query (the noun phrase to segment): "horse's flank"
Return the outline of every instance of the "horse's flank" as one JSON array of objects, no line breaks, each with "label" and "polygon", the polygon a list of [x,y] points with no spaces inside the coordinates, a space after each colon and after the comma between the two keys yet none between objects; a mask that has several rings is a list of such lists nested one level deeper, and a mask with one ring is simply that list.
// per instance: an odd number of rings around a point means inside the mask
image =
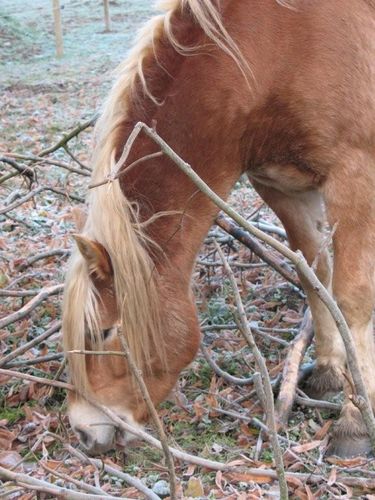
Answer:
[{"label": "horse's flank", "polygon": [[[137,209],[125,198],[119,182],[113,182],[91,191],[88,199],[89,207],[87,220],[82,232],[87,237],[102,244],[108,253],[113,267],[114,289],[121,326],[126,335],[131,352],[139,367],[143,369],[151,366],[151,358],[154,353],[161,361],[165,358],[160,311],[161,294],[158,285],[158,274],[150,254],[150,243],[138,221]],[[140,32],[136,44],[123,64],[119,67],[117,79],[106,103],[96,127],[96,146],[93,157],[93,183],[100,181],[110,174],[121,153],[118,146],[123,147],[122,125],[127,121],[130,103],[136,100],[140,90],[155,107],[160,104],[149,88],[145,74],[149,64],[158,65],[157,46],[168,41],[177,57],[183,57],[198,49],[197,44],[184,46],[174,34],[171,20],[177,12],[184,15],[192,25],[204,32],[206,36],[232,58],[246,78],[250,76],[249,68],[240,51],[222,24],[219,11],[211,0],[168,0],[161,3],[165,13],[150,20]],[[66,283],[66,291],[64,305],[64,350],[85,350],[88,332],[92,349],[100,348],[101,336],[98,321],[98,296],[84,260],[77,249],[72,256]],[[70,356],[70,373],[74,384],[81,392],[89,389],[85,356]]]}]

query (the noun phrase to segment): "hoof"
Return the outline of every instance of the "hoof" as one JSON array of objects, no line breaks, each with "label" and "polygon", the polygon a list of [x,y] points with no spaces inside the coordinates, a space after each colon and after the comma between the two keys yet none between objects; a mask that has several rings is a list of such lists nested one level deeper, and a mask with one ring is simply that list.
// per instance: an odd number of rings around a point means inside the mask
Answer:
[{"label": "hoof", "polygon": [[348,459],[356,457],[367,457],[371,455],[372,449],[370,441],[367,435],[365,436],[359,436],[353,437],[351,436],[333,435],[331,439],[325,454],[326,458],[333,456],[339,457],[343,459]]},{"label": "hoof", "polygon": [[337,368],[327,365],[316,365],[311,374],[306,380],[303,386],[304,393],[305,391],[308,396],[314,399],[321,399],[328,396],[336,394],[342,390],[343,383],[342,382],[342,375]]},{"label": "hoof", "polygon": [[325,456],[337,456],[341,458],[352,458],[361,456],[366,457],[372,453],[371,443],[368,435],[367,430],[360,413],[353,405],[349,404],[343,407],[343,409],[340,417],[334,426],[331,437]]}]

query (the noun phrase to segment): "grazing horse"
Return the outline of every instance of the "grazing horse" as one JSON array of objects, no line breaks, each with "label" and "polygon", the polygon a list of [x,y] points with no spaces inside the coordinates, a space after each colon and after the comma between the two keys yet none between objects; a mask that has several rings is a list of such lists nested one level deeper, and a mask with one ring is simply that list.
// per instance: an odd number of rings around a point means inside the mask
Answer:
[{"label": "grazing horse", "polygon": [[[164,13],[152,19],[142,30],[132,52],[122,66],[96,128],[96,146],[93,157],[93,183],[99,183],[116,168],[123,172],[117,180],[90,190],[88,217],[81,234],[76,236],[77,248],[71,259],[66,281],[63,317],[64,350],[121,350],[117,329],[125,335],[134,359],[140,368],[154,404],[160,403],[173,387],[182,369],[194,359],[201,337],[190,284],[196,254],[219,209],[165,156],[157,155],[157,145],[144,134],[138,136],[125,164],[121,164],[124,145],[138,120],[156,127],[158,134],[224,199],[242,173],[246,171],[255,189],[283,222],[292,248],[301,250],[310,264],[317,258],[317,275],[331,289],[354,335],[362,374],[374,406],[375,402],[375,355],[372,320],[374,298],[375,200],[375,0],[170,0],[163,3]],[[69,355],[70,377],[77,390],[69,396],[69,416],[73,428],[89,452],[102,453],[114,445],[115,429],[108,418],[79,395],[86,391],[94,401],[104,404],[131,423],[140,425],[148,419],[148,411],[123,357],[112,355]],[[309,383],[311,391],[317,396],[344,388],[346,399],[332,436],[331,452],[344,456],[368,453],[369,441],[358,410],[350,403],[344,346],[333,319],[308,284],[304,283],[314,320],[317,362]],[[322,226],[326,220],[336,227],[333,237],[334,265],[331,273],[330,257],[323,243]],[[126,166],[140,158],[144,159],[126,173]]]}]

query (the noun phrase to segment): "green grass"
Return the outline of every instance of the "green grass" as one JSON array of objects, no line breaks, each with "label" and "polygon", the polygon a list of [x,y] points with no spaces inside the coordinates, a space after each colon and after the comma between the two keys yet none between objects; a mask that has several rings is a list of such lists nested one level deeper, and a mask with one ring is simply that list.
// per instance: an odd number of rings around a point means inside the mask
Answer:
[{"label": "green grass", "polygon": [[9,425],[13,424],[22,418],[26,417],[25,416],[24,410],[20,407],[9,407],[3,406],[2,402],[0,409],[0,420],[6,419],[7,420]]}]

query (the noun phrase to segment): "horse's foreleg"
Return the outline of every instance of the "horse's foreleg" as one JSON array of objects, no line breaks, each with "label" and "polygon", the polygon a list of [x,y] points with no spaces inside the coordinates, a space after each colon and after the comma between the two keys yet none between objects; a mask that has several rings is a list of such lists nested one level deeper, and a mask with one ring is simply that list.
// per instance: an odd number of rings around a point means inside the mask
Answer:
[{"label": "horse's foreleg", "polygon": [[[293,250],[301,250],[310,265],[315,261],[317,262],[316,272],[320,280],[326,287],[330,287],[331,277],[331,265],[329,255],[322,231],[325,218],[321,195],[317,191],[313,191],[292,195],[287,195],[275,189],[261,185],[255,182],[254,186],[260,195],[278,216],[286,229],[290,245]],[[312,313],[315,333],[317,362],[312,374],[308,380],[308,393],[317,398],[322,398],[327,393],[337,392],[342,389],[343,375],[345,368],[346,354],[341,338],[334,322],[329,312],[308,283],[303,283]]]},{"label": "horse's foreleg", "polygon": [[[375,349],[372,316],[374,306],[375,234],[375,175],[372,162],[360,157],[344,168],[333,173],[324,187],[324,191],[329,221],[338,225],[334,237],[334,252],[333,293],[342,311],[351,330],[355,342],[360,369],[374,409],[375,407]],[[329,452],[342,456],[352,456],[366,453],[371,450],[366,431],[359,412],[348,399],[348,395],[353,392],[350,382],[344,382],[345,400],[343,411],[335,427]]]}]

